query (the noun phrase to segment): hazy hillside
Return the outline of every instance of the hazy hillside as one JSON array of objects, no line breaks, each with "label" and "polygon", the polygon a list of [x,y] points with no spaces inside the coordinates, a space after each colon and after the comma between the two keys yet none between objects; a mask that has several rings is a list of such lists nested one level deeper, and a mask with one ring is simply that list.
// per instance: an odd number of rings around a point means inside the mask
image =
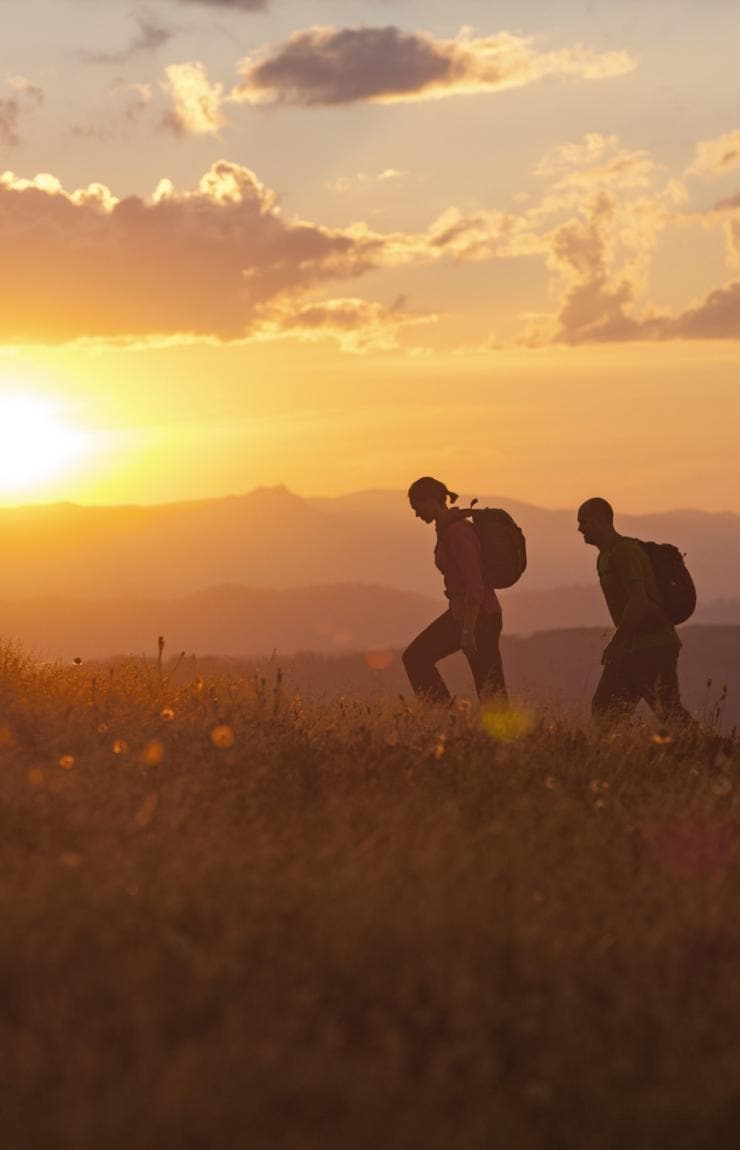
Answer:
[{"label": "hazy hillside", "polygon": [[180,598],[166,600],[42,598],[16,602],[0,602],[0,635],[15,639],[44,658],[100,658],[112,655],[156,651],[157,635],[165,635],[168,650],[238,656],[266,653],[276,649],[284,654],[302,650],[341,651],[405,645],[442,607],[419,595],[382,588],[343,584],[337,586],[302,588],[289,591],[221,587]]},{"label": "hazy hillside", "polygon": [[[332,652],[404,646],[444,608],[444,600],[391,589],[354,583],[283,590],[257,590],[240,587],[219,587],[187,596],[156,599],[89,599],[55,596],[0,602],[0,636],[17,640],[43,658],[103,658],[117,653],[154,651],[157,635],[165,635],[169,649],[234,656],[260,654],[277,649],[282,653],[302,651]],[[529,592],[513,590],[502,594],[506,634],[524,635],[556,629],[598,627],[603,634],[611,627],[598,587]],[[732,603],[697,611],[693,623],[733,623]]]},{"label": "hazy hillside", "polygon": [[[585,717],[600,673],[600,660],[605,634],[599,628],[578,628],[540,633],[527,637],[504,635],[502,647],[508,685],[514,699],[555,706]],[[282,667],[290,685],[307,694],[409,694],[409,688],[398,650],[378,660],[361,653],[333,654],[300,654],[292,658],[279,658],[271,661],[207,658],[197,660],[197,672],[226,672],[249,675],[259,668],[263,674]],[[683,647],[680,664],[681,687],[684,700],[698,718],[709,719],[726,687],[727,695],[723,708],[723,729],[728,732],[734,724],[740,726],[740,627],[717,627],[689,626],[681,630]],[[463,656],[458,653],[440,664],[451,690],[461,695],[471,695],[473,690],[470,673]],[[195,669],[183,661],[177,675],[184,678],[195,673]]]},{"label": "hazy hillside", "polygon": [[[433,530],[412,517],[402,492],[361,493],[332,500],[304,500],[283,488],[271,488],[222,499],[148,507],[83,507],[69,504],[0,509],[0,600],[55,595],[91,598],[154,597],[189,594],[223,584],[276,588],[342,583],[375,584],[439,597],[440,579],[432,564]],[[740,566],[740,516],[678,511],[659,516],[625,517],[618,525],[627,532],[677,543],[688,555],[703,601],[737,597]],[[480,502],[509,507],[527,534],[530,566],[519,588],[523,592],[559,587],[594,586],[595,554],[577,535],[574,511],[552,511],[484,495]]]}]

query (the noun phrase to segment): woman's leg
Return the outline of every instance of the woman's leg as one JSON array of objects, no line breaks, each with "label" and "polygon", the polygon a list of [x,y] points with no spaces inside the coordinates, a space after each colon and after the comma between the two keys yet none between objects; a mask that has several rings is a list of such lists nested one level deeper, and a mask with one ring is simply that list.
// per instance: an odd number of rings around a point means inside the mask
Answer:
[{"label": "woman's leg", "polygon": [[416,694],[440,702],[449,702],[451,698],[450,694],[436,666],[438,661],[460,649],[461,623],[454,620],[449,610],[434,621],[422,632],[418,635],[404,652],[402,658],[409,680]]},{"label": "woman's leg", "polygon": [[476,638],[477,652],[469,661],[479,697],[494,699],[501,702],[506,702],[507,696],[503,667],[499,644],[502,628],[502,616],[500,612],[481,613],[476,624]]}]

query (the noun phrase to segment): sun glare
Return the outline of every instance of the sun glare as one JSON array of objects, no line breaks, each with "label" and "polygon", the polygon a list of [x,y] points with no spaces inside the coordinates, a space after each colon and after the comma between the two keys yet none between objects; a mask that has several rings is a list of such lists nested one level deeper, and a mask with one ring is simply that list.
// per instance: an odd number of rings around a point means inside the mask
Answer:
[{"label": "sun glare", "polygon": [[0,496],[23,494],[60,477],[73,468],[86,454],[88,446],[85,432],[65,421],[56,404],[46,397],[0,393]]}]

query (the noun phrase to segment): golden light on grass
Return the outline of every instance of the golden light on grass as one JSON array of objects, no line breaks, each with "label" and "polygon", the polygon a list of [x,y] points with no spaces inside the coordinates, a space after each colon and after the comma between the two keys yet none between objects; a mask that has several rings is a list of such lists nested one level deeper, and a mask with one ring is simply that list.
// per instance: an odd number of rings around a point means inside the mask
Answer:
[{"label": "golden light on grass", "polygon": [[154,739],[147,744],[140,755],[140,761],[143,765],[151,767],[159,765],[162,761],[164,757],[164,745],[160,740]]},{"label": "golden light on grass", "polygon": [[514,743],[527,735],[532,729],[534,725],[534,714],[526,708],[497,704],[485,704],[481,710],[481,722],[484,729],[495,740],[504,743]]},{"label": "golden light on grass", "polygon": [[232,728],[226,724],[221,724],[212,729],[211,734],[211,741],[215,747],[222,749],[229,749],[233,747],[235,743],[235,736]]},{"label": "golden light on grass", "polygon": [[374,649],[366,652],[364,657],[366,665],[371,669],[381,671],[386,670],[392,666],[395,660],[395,656],[393,651],[384,649]]},{"label": "golden light on grass", "polygon": [[26,492],[65,474],[87,455],[91,444],[89,434],[67,421],[52,400],[46,397],[13,393],[5,390],[0,382],[0,496]]}]

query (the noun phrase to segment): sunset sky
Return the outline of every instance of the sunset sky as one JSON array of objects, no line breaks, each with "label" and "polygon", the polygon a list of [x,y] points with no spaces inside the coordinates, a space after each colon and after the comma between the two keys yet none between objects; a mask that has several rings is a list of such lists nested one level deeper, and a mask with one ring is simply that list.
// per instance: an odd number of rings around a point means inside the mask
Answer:
[{"label": "sunset sky", "polygon": [[463,493],[491,492],[551,507],[569,507],[596,493],[633,512],[686,506],[740,512],[740,75],[740,6],[728,0],[460,0],[313,0],[0,0],[0,293],[0,501],[158,502],[216,496],[281,483],[306,496],[405,486],[419,474],[432,473]]}]

